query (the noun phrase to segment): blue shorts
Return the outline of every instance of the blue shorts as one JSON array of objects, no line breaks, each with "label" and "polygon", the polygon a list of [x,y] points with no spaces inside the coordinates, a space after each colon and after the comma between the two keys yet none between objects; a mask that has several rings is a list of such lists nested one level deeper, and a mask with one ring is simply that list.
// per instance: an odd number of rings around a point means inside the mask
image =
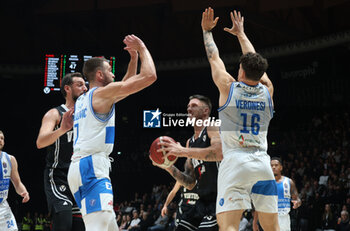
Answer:
[{"label": "blue shorts", "polygon": [[91,155],[75,161],[71,163],[68,174],[68,181],[70,189],[73,194],[77,204],[80,209],[83,216],[90,213],[98,211],[113,211],[113,196],[112,185],[109,176],[110,162],[108,158],[103,156],[95,155]]}]

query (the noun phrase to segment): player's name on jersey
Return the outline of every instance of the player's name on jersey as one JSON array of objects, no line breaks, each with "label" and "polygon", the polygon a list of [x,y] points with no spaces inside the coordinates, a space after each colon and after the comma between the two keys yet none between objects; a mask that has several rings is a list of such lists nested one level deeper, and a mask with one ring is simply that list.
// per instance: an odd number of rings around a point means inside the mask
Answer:
[{"label": "player's name on jersey", "polygon": [[198,126],[217,126],[217,127],[221,126],[221,120],[219,119],[215,119],[215,117],[210,117],[204,120],[194,118],[178,119],[174,119],[170,117],[165,118],[164,116],[163,118],[163,126],[166,127],[174,127],[179,126],[179,127]]},{"label": "player's name on jersey", "polygon": [[198,200],[199,199],[199,195],[196,193],[184,193],[184,198],[187,199],[193,199]]},{"label": "player's name on jersey", "polygon": [[264,111],[265,109],[265,102],[259,101],[255,101],[239,100],[235,100],[236,102],[236,108],[239,109],[256,110]]},{"label": "player's name on jersey", "polygon": [[87,108],[85,108],[81,110],[76,112],[74,115],[74,119],[75,121],[81,119],[81,118],[85,118],[86,116],[86,114]]}]

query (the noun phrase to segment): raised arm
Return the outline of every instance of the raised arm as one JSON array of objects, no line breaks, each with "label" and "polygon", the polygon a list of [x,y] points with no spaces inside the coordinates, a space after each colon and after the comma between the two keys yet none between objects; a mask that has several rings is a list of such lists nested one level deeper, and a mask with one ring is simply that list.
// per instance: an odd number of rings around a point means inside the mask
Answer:
[{"label": "raised arm", "polygon": [[174,155],[180,157],[184,157],[191,158],[199,160],[208,161],[221,161],[223,157],[222,150],[221,140],[218,127],[213,126],[207,128],[208,135],[211,143],[209,147],[203,148],[188,148],[188,140],[186,147],[182,147],[180,143],[173,142],[170,140],[165,139],[159,144],[164,147],[157,151],[165,152],[169,155]]},{"label": "raised arm", "polygon": [[127,51],[129,52],[130,56],[130,60],[129,62],[127,71],[122,80],[123,82],[132,76],[136,75],[137,71],[138,61],[138,54],[136,50],[134,50],[128,49]]},{"label": "raised arm", "polygon": [[48,146],[54,143],[57,139],[68,131],[73,127],[73,119],[72,114],[73,116],[74,109],[73,108],[63,114],[62,119],[61,126],[57,129],[55,131],[55,126],[60,123],[59,122],[61,118],[57,109],[52,109],[47,112],[43,117],[41,126],[36,142],[37,148],[40,149]]},{"label": "raised arm", "polygon": [[98,88],[94,93],[93,98],[93,107],[96,112],[101,113],[105,113],[109,112],[112,105],[117,102],[129,95],[136,93],[149,86],[157,79],[156,71],[152,57],[144,43],[137,36],[133,35],[127,35],[123,42],[126,44],[125,50],[136,50],[139,54],[140,60],[141,62],[140,73],[129,77],[124,81],[113,82],[103,87]]},{"label": "raised arm", "polygon": [[[236,36],[240,44],[243,55],[249,52],[254,53],[256,53],[255,48],[246,35],[244,31],[244,18],[239,11],[234,10],[234,12],[230,12],[230,15],[232,23],[232,27],[230,28],[225,27],[224,30],[227,32]],[[272,98],[274,90],[273,85],[271,81],[268,77],[266,73],[264,73],[260,81],[262,84],[266,86]]]},{"label": "raised arm", "polygon": [[167,197],[161,212],[161,215],[164,217],[167,213],[167,208],[168,206],[174,198],[176,194],[181,187],[181,185],[177,180],[173,188],[169,193]]},{"label": "raised arm", "polygon": [[229,92],[231,84],[235,79],[227,72],[224,64],[221,58],[220,58],[218,49],[214,41],[213,36],[211,31],[216,25],[219,19],[217,16],[214,20],[214,10],[209,7],[202,14],[202,19],[201,23],[203,34],[204,44],[209,63],[210,63],[212,77],[215,84],[218,88],[220,93],[219,106],[224,105],[227,99]]},{"label": "raised arm", "polygon": [[21,181],[18,170],[18,165],[15,157],[11,155],[10,154],[11,166],[12,164],[11,176],[11,180],[18,195],[19,195],[22,197],[23,197],[22,203],[24,203],[28,202],[30,198],[27,190],[23,183]]}]

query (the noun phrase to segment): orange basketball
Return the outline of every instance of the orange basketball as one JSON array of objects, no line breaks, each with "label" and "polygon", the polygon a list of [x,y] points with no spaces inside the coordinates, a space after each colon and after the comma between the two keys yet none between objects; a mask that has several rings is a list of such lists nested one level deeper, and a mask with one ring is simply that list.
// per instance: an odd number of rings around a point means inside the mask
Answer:
[{"label": "orange basketball", "polygon": [[167,136],[160,136],[152,142],[149,152],[151,160],[156,164],[159,165],[164,168],[168,168],[169,167],[175,163],[177,159],[177,156],[171,155],[167,156],[167,158],[163,159],[163,156],[166,155],[165,151],[161,152],[157,152],[158,149],[162,148],[162,146],[158,144],[160,142],[164,140],[162,139],[167,139],[172,141],[174,142],[176,141],[172,138]]}]

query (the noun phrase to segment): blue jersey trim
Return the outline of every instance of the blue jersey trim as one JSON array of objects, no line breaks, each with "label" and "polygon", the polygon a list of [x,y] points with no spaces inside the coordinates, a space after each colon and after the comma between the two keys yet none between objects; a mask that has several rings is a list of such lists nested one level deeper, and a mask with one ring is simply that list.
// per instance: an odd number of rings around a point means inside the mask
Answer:
[{"label": "blue jersey trim", "polygon": [[232,97],[234,86],[235,81],[234,83],[233,81],[230,87],[230,90],[229,95],[227,99],[225,104],[217,109],[218,113],[219,112],[226,108],[230,102]]},{"label": "blue jersey trim", "polygon": [[93,93],[97,88],[97,87],[94,88],[92,88],[90,93],[89,94],[89,104],[90,110],[96,119],[100,122],[104,123],[108,121],[113,115],[114,113],[115,107],[114,103],[106,119],[103,119],[98,116],[93,109],[92,103]]},{"label": "blue jersey trim", "polygon": [[257,194],[259,194],[267,196],[277,196],[277,185],[275,180],[267,180],[263,181],[259,181],[253,185],[251,192]]},{"label": "blue jersey trim", "polygon": [[264,84],[263,86],[264,88],[268,97],[269,104],[270,114],[271,112],[271,117],[273,117],[274,113],[274,108],[270,94],[266,86]]}]

